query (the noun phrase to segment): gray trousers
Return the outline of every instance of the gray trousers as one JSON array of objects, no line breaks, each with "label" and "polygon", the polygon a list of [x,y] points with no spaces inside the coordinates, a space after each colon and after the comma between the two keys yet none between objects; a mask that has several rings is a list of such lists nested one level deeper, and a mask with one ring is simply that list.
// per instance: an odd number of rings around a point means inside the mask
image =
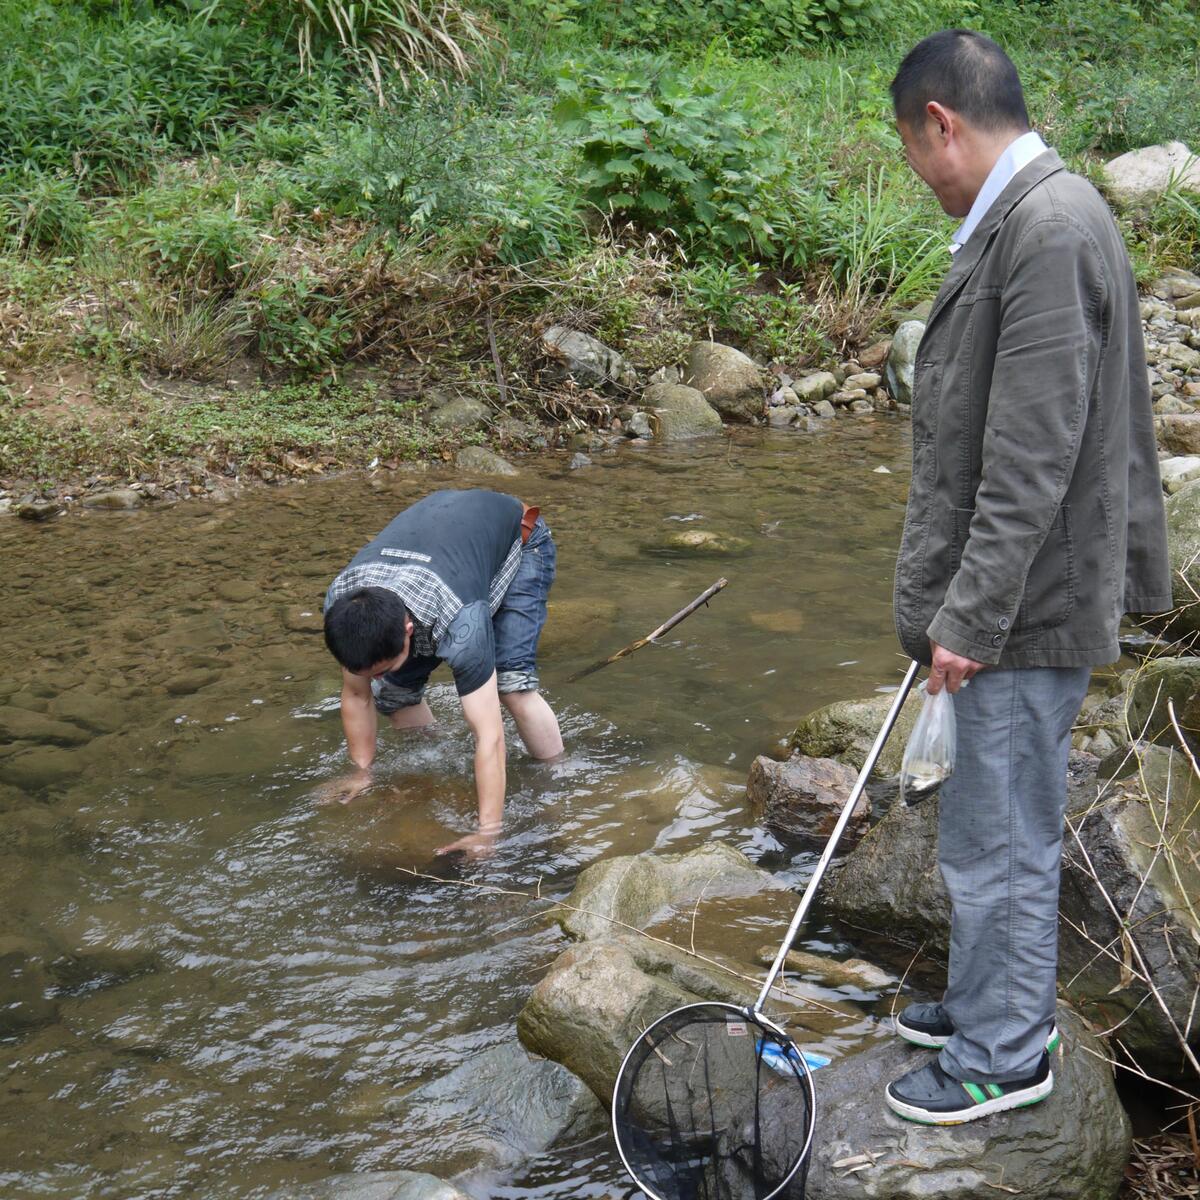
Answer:
[{"label": "gray trousers", "polygon": [[1034,1073],[1054,1019],[1056,991],[1058,900],[1070,733],[1086,693],[1090,668],[985,669],[955,695],[957,746],[955,772],[941,789],[939,804],[939,864],[953,905],[948,985],[942,1003],[956,1031],[939,1056],[944,1071],[959,1079],[1003,1084]]}]

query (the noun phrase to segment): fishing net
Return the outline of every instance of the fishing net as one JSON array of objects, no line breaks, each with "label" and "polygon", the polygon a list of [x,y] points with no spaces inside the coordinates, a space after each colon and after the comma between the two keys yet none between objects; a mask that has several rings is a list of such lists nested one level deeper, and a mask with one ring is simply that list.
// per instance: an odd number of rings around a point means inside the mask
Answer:
[{"label": "fishing net", "polygon": [[613,1102],[613,1125],[618,1149],[627,1169],[644,1194],[658,1200],[769,1200],[773,1197],[802,1198],[814,1120],[812,1078],[801,1053],[788,1037],[754,1010],[706,1002],[676,1009],[653,1024],[629,1050],[618,1077]]}]

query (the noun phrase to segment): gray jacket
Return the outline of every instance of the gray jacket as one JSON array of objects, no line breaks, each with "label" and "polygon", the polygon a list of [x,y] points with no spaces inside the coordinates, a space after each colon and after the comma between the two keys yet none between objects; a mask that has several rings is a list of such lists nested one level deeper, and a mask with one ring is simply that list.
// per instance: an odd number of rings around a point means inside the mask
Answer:
[{"label": "gray jacket", "polygon": [[1066,171],[1058,154],[1047,150],[1013,178],[957,255],[933,305],[917,357],[913,389],[913,474],[895,579],[896,630],[907,653],[928,664],[930,640],[977,661],[1007,667],[1100,665],[1118,658],[1118,626],[1123,613],[1164,611],[1172,605],[1163,503],[1137,293],[1122,238],[1104,201],[1087,181]]}]

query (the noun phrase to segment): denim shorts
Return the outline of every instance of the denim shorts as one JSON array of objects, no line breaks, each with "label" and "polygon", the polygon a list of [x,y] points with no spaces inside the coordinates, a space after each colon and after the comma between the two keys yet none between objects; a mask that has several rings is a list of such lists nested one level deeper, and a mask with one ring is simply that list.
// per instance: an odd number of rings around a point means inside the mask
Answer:
[{"label": "denim shorts", "polygon": [[[547,599],[556,574],[556,548],[551,532],[540,516],[523,548],[517,571],[492,619],[498,689],[501,694],[539,690],[536,658],[537,645],[547,617]],[[400,668],[372,682],[376,709],[385,714],[421,703],[430,676],[441,660],[434,656],[409,657]]]}]

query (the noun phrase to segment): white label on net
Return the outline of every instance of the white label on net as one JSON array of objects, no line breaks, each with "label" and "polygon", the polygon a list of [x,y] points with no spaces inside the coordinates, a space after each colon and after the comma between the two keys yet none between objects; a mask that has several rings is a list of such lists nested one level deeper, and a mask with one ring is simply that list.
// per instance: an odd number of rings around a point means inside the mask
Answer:
[{"label": "white label on net", "polygon": [[747,1032],[745,1023],[741,1022],[727,1021],[727,1034],[730,1036],[745,1036]]}]

